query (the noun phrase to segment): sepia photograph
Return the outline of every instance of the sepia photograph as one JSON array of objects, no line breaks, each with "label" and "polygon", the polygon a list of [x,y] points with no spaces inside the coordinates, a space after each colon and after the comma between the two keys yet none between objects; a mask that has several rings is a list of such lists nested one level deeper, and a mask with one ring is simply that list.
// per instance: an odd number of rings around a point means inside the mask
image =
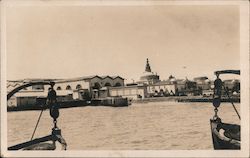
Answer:
[{"label": "sepia photograph", "polygon": [[1,0],[1,157],[154,157],[249,157],[249,1],[126,1],[106,1],[98,0],[92,1],[20,0]]}]

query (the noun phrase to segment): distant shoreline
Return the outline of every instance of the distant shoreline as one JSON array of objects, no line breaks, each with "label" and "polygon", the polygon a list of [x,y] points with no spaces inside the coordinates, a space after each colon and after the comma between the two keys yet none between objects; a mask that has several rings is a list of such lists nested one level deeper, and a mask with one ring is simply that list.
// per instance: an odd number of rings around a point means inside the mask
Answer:
[{"label": "distant shoreline", "polygon": [[[157,102],[171,101],[174,102],[212,102],[213,100],[213,98],[211,97],[195,96],[170,96],[168,97],[158,97],[146,98],[139,100],[133,100],[132,103],[140,103]],[[234,97],[233,99],[232,97],[230,101],[228,98],[222,98],[221,102],[228,102],[232,101],[238,103],[240,102],[240,98],[238,97]]]},{"label": "distant shoreline", "polygon": [[[194,96],[171,96],[167,97],[156,97],[146,98],[138,100],[132,100],[131,103],[132,105],[128,105],[133,107],[133,104],[138,104],[139,103],[141,104],[153,102],[181,102],[185,103],[194,102],[204,102],[204,103],[208,102],[212,102],[212,97]],[[70,108],[77,107],[96,106],[108,106],[110,105],[98,105],[93,102],[94,103],[88,103],[85,101],[78,100],[80,101],[76,101],[64,102],[60,103],[61,107],[59,108]],[[40,109],[43,109],[39,106],[29,106],[25,107],[8,107],[7,110],[8,112],[19,111],[42,110]],[[235,97],[231,99],[234,103],[238,103],[240,102],[240,98],[239,97]],[[230,100],[226,98],[222,98],[221,102],[230,102]],[[111,107],[115,107],[116,106],[109,106]],[[44,109],[49,109],[47,108],[46,108]]]}]

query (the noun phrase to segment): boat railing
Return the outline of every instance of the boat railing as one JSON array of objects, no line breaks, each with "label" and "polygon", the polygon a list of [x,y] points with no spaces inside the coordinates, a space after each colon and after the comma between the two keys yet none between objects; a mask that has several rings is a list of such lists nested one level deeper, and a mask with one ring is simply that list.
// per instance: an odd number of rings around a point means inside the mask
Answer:
[{"label": "boat railing", "polygon": [[[50,109],[50,114],[53,119],[53,122],[54,126],[52,129],[52,130],[51,134],[46,136],[34,139],[33,138],[42,114],[45,108],[42,108],[37,122],[32,135],[31,140],[26,142],[22,143],[9,147],[8,146],[8,150],[22,150],[20,149],[27,150],[55,150],[56,148],[56,142],[58,141],[62,146],[62,150],[66,150],[67,146],[67,144],[65,140],[62,136],[61,133],[61,128],[60,130],[57,126],[57,119],[59,116],[59,108],[56,101],[56,92],[53,90],[54,82],[30,82],[32,83],[27,83],[16,88],[9,92],[7,96],[7,100],[9,100],[11,97],[12,96],[19,91],[24,88],[35,85],[48,85],[52,86],[50,87],[51,91],[52,89],[54,94],[53,99],[49,99],[50,94],[48,92],[48,98],[47,96],[48,101],[48,105],[44,106],[44,107],[48,106]],[[48,141],[52,141],[52,144],[41,144]]]}]

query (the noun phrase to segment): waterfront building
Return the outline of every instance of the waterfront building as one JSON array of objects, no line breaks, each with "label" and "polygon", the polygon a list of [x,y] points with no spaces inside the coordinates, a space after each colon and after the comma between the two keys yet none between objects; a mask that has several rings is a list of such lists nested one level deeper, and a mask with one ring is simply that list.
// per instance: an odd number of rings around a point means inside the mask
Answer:
[{"label": "waterfront building", "polygon": [[122,97],[126,97],[134,100],[141,99],[145,99],[143,98],[147,97],[147,85],[143,84],[136,84],[138,85],[134,85],[119,87],[110,87],[109,89],[109,93],[111,97],[121,96]]},{"label": "waterfront building", "polygon": [[[106,87],[119,87],[124,86],[124,80],[122,77],[118,76],[100,76],[96,75],[94,76],[82,77],[67,79],[28,79],[11,81],[7,81],[7,92],[9,92],[15,88],[29,82],[50,81],[54,81],[55,83],[54,88],[57,92],[58,97],[60,101],[73,99],[77,99],[81,100],[85,99],[96,98],[102,97],[103,91]],[[21,106],[27,104],[35,104],[37,98],[46,98],[47,96],[49,85],[33,85],[35,86],[27,87],[27,88],[20,91],[13,96],[8,102],[8,106],[16,106],[20,105]]]},{"label": "waterfront building", "polygon": [[203,76],[202,77],[198,77],[194,78],[194,80],[197,84],[197,87],[198,89],[207,90],[211,89],[212,81],[207,78],[209,77]]},{"label": "waterfront building", "polygon": [[168,79],[169,80],[164,80],[148,86],[148,90],[149,96],[161,96],[178,95],[176,96],[183,95],[195,95],[196,93],[195,91],[197,90],[196,86],[196,82],[191,81],[186,78],[187,79],[176,79],[174,76],[170,75]]},{"label": "waterfront building", "polygon": [[[147,58],[146,63],[145,70],[138,81],[134,83],[125,85],[123,77],[117,76],[97,76],[99,75],[65,79],[29,79],[10,81],[7,82],[7,91],[9,92],[15,88],[29,82],[50,81],[56,82],[54,88],[57,92],[58,100],[60,101],[79,100],[87,100],[104,98],[111,97],[125,97],[137,100],[138,99],[143,99],[149,97],[169,96],[173,95],[177,96],[186,95],[206,95],[211,96],[213,89],[212,91],[213,82],[209,80],[206,76],[201,77],[197,77],[192,81],[188,79],[176,79],[174,76],[170,75],[168,79],[161,81],[160,76],[155,73],[151,71],[151,67]],[[33,105],[37,103],[40,99],[46,99],[48,91],[49,85],[34,85],[20,91],[13,96],[8,102],[8,106],[14,106]],[[240,89],[240,80],[225,80],[224,84],[230,91],[230,93],[239,93]]]},{"label": "waterfront building", "polygon": [[[9,99],[7,103],[8,107],[19,107],[23,106],[27,107],[37,105],[42,105],[46,99],[47,97],[47,93],[44,91],[37,91],[33,90],[35,91],[21,91],[17,93]],[[60,91],[62,92],[57,92],[57,101],[66,101],[71,100],[73,99],[72,94],[70,94],[64,91]]]},{"label": "waterfront building", "polygon": [[[22,79],[20,80],[8,80],[7,83],[7,92],[9,92],[17,87],[18,87],[24,84],[32,82],[48,81],[48,82],[52,81],[56,81],[56,79]],[[28,87],[24,89],[20,90],[23,91],[27,91],[25,92],[32,91],[43,91],[45,87],[42,85],[33,85],[35,86]]]},{"label": "waterfront building", "polygon": [[157,73],[152,72],[149,62],[148,57],[146,60],[145,70],[141,76],[140,77],[139,81],[136,81],[138,82],[132,84],[128,84],[127,86],[109,88],[109,92],[110,96],[119,96],[126,97],[137,100],[138,99],[143,99],[147,97],[150,97],[150,86],[151,86],[161,81],[160,80],[159,74],[158,76]]},{"label": "waterfront building", "polygon": [[230,80],[225,80],[223,81],[224,85],[229,91],[231,93],[240,93],[240,80],[236,79],[232,79]]},{"label": "waterfront building", "polygon": [[147,57],[146,63],[145,70],[141,76],[139,81],[137,83],[147,84],[149,85],[154,84],[160,81],[160,78],[158,74],[157,76],[157,73],[152,72],[151,69],[148,58]]},{"label": "waterfront building", "polygon": [[[82,77],[77,78],[67,79],[56,81],[55,88],[57,90],[68,90],[75,94],[74,96],[78,96],[78,98],[83,98],[88,95],[88,96],[93,98],[97,98],[101,97],[102,92],[103,94],[104,87],[119,87],[124,86],[124,80],[122,77],[118,76],[96,76],[98,75],[94,76]],[[76,99],[76,97],[73,98]]]},{"label": "waterfront building", "polygon": [[176,84],[174,84],[168,81],[161,81],[154,84],[150,85],[149,84],[147,88],[148,96],[148,97],[157,96],[162,96],[175,95],[176,89]]},{"label": "waterfront building", "polygon": [[160,81],[156,83],[149,85],[148,85],[147,89],[148,93],[148,97],[157,96],[162,96],[175,95],[176,90],[177,86],[176,78],[171,75],[170,75],[168,79],[166,80]]}]

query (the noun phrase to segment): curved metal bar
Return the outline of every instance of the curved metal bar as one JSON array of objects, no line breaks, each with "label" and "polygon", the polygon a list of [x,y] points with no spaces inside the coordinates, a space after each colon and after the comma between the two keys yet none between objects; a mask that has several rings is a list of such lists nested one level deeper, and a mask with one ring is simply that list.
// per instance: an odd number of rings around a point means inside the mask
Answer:
[{"label": "curved metal bar", "polygon": [[8,100],[16,93],[22,89],[28,87],[35,85],[53,85],[56,83],[51,81],[49,82],[44,81],[42,82],[31,82],[20,86],[14,89],[10,92],[9,92],[7,96],[7,100]]},{"label": "curved metal bar", "polygon": [[227,74],[235,74],[240,75],[240,70],[223,70],[221,71],[217,71],[213,72],[216,74],[214,75]]},{"label": "curved metal bar", "polygon": [[52,129],[52,134],[50,135],[39,138],[22,143],[9,147],[8,146],[8,150],[18,150],[23,149],[28,147],[32,147],[30,146],[41,143],[48,141],[52,141],[54,142],[58,141],[62,146],[62,150],[66,150],[67,146],[67,144],[65,140],[62,136],[61,134],[61,130],[57,128],[58,129]]},{"label": "curved metal bar", "polygon": [[[65,150],[66,150],[67,146],[67,144],[65,140],[61,135],[61,130],[57,128],[53,128],[52,130],[52,134],[44,137],[39,138],[32,140],[34,133],[38,124],[39,123],[37,123],[31,139],[30,141],[15,145],[8,148],[8,150],[16,150],[23,149],[27,147],[29,147],[33,145],[47,141],[53,141],[53,144],[56,140],[57,141],[62,144],[62,149]],[[7,100],[8,100],[16,93],[22,89],[28,87],[35,85],[50,85],[53,87],[55,84],[55,82],[49,81],[48,82],[44,81],[39,81],[41,82],[31,82],[20,86],[14,89],[10,92],[9,92],[7,96]],[[42,110],[39,117],[38,122],[39,122],[41,115],[43,111],[44,110]],[[53,149],[54,151],[54,148]]]},{"label": "curved metal bar", "polygon": [[53,139],[54,136],[53,135],[49,135],[41,138],[37,138],[33,140],[19,144],[9,147],[8,146],[8,150],[19,150],[29,146],[43,142],[54,140]]}]

